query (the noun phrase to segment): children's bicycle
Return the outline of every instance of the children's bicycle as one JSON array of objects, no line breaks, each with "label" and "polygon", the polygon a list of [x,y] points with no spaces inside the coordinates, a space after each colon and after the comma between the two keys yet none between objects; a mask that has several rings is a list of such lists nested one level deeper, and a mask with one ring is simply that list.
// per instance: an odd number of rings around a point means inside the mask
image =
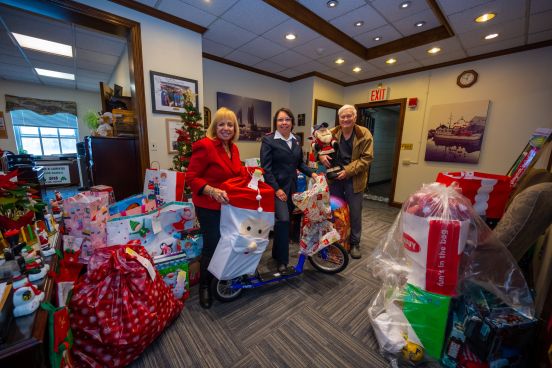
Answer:
[{"label": "children's bicycle", "polygon": [[244,289],[251,289],[293,278],[302,274],[304,265],[307,258],[313,267],[321,272],[329,274],[335,274],[344,270],[347,266],[349,262],[349,257],[347,251],[338,243],[333,243],[322,249],[310,256],[300,253],[297,264],[288,268],[284,273],[277,272],[257,273],[253,275],[245,275],[229,280],[219,280],[214,277],[211,285],[211,289],[215,297],[222,302],[229,302],[238,298],[242,293]]}]

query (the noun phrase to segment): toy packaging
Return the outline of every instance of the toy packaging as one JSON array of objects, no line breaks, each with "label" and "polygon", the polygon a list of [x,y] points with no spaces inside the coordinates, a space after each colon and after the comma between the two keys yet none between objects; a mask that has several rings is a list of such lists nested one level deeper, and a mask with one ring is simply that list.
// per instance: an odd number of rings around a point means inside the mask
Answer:
[{"label": "toy packaging", "polygon": [[182,239],[182,232],[193,229],[196,221],[194,208],[192,203],[184,202],[169,202],[158,209],[144,214],[115,218],[107,222],[107,245],[125,244],[134,240],[139,240],[148,253],[153,257],[178,253],[182,252],[184,245]]},{"label": "toy packaging", "polygon": [[155,261],[155,267],[159,272],[163,280],[172,291],[175,298],[185,300],[189,295],[189,273],[188,260],[185,254],[176,254],[178,255],[169,256]]},{"label": "toy packaging", "polygon": [[151,169],[147,169],[145,174],[143,194],[149,198],[156,200],[158,206],[161,206],[166,203],[185,200],[184,193],[185,173],[163,169],[159,170]]},{"label": "toy packaging", "polygon": [[274,190],[268,184],[259,181],[259,176],[251,178],[239,177],[230,179],[222,184],[221,189],[227,192],[229,199],[229,204],[221,206],[221,212],[220,231],[222,235],[209,265],[208,269],[218,280],[227,280],[244,275],[254,273],[264,251],[269,244],[268,235],[274,224]]},{"label": "toy packaging", "polygon": [[117,218],[123,216],[128,216],[147,213],[155,209],[156,207],[156,201],[148,199],[144,194],[138,194],[127,198],[117,202],[109,206],[109,211],[110,219]]},{"label": "toy packaging", "polygon": [[328,123],[324,122],[314,126],[312,135],[313,135],[312,151],[319,157],[325,155],[331,158],[332,167],[328,168],[326,171],[328,179],[333,180],[340,171],[344,169],[339,153],[339,144],[328,127]]},{"label": "toy packaging", "polygon": [[[430,361],[440,361],[447,367],[483,367],[502,358],[512,362],[513,350],[501,347],[512,345],[509,330],[519,332],[519,343],[526,340],[525,331],[530,330],[534,320],[533,300],[522,273],[510,253],[487,226],[455,184],[448,187],[437,182],[424,186],[405,201],[401,211],[388,233],[373,253],[368,267],[383,284],[367,310],[382,353],[393,364],[415,365]],[[470,364],[461,365],[463,359]]]},{"label": "toy packaging", "polygon": [[330,196],[330,204],[332,212],[332,218],[334,227],[339,234],[340,238],[340,243],[348,252],[350,249],[350,234],[351,230],[350,225],[350,216],[349,207],[346,201],[336,196]]},{"label": "toy packaging", "polygon": [[130,244],[108,247],[96,250],[90,259],[86,275],[76,284],[69,307],[71,311],[70,318],[74,339],[73,354],[76,366],[103,367],[126,367],[143,352],[180,313],[183,307],[182,301],[175,298],[173,293],[153,266],[152,259],[143,247]]}]

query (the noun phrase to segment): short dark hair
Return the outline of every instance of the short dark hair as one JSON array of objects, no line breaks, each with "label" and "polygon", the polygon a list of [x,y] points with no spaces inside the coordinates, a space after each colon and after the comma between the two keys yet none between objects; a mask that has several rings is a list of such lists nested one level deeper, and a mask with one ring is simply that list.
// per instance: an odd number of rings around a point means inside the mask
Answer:
[{"label": "short dark hair", "polygon": [[277,118],[280,112],[284,112],[285,113],[291,118],[291,122],[292,126],[291,130],[293,130],[295,122],[295,118],[291,110],[287,108],[279,108],[274,115],[273,120],[273,131],[276,131],[277,127]]}]

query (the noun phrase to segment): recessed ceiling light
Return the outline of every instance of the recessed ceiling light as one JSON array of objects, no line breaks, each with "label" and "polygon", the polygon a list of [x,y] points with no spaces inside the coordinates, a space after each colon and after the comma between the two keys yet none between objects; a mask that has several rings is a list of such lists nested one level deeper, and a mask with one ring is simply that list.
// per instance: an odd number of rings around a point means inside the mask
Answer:
[{"label": "recessed ceiling light", "polygon": [[425,25],[426,23],[425,21],[422,21],[415,23],[416,28],[417,27],[421,27]]},{"label": "recessed ceiling light", "polygon": [[340,58],[339,58],[335,60],[335,63],[338,64],[342,64],[346,61],[344,59]]},{"label": "recessed ceiling light", "polygon": [[67,57],[73,57],[72,46],[60,43],[38,38],[20,34],[12,32],[12,34],[17,41],[21,47],[35,50],[43,52],[50,53]]},{"label": "recessed ceiling light", "polygon": [[285,35],[285,38],[288,40],[294,40],[296,39],[296,35],[292,33],[289,33]]},{"label": "recessed ceiling light", "polygon": [[494,18],[497,15],[494,13],[485,13],[475,19],[475,22],[481,23],[486,22]]},{"label": "recessed ceiling light", "polygon": [[403,2],[398,6],[402,9],[404,9],[410,6],[411,2],[409,1],[405,1]]},{"label": "recessed ceiling light", "polygon": [[484,37],[484,39],[488,40],[493,39],[499,36],[499,34],[497,33],[492,33],[494,34],[490,34]]},{"label": "recessed ceiling light", "polygon": [[431,54],[435,54],[441,51],[441,48],[437,47],[432,47],[434,48],[429,49],[427,52]]},{"label": "recessed ceiling light", "polygon": [[391,58],[385,61],[387,62],[385,63],[389,64],[393,64],[397,62],[397,60],[393,58]]},{"label": "recessed ceiling light", "polygon": [[74,80],[75,79],[74,74],[66,73],[50,70],[35,68],[35,71],[40,75],[55,78],[59,78],[63,79]]},{"label": "recessed ceiling light", "polygon": [[357,66],[358,67],[354,67],[352,70],[353,72],[358,73],[362,70],[361,68]]},{"label": "recessed ceiling light", "polygon": [[378,41],[382,39],[382,37],[381,36],[377,36],[373,38],[374,41]]},{"label": "recessed ceiling light", "polygon": [[358,21],[354,23],[355,28],[356,27],[360,27],[364,25],[364,21]]},{"label": "recessed ceiling light", "polygon": [[336,0],[332,0],[327,2],[327,6],[331,8],[335,8],[338,4],[338,1]]}]

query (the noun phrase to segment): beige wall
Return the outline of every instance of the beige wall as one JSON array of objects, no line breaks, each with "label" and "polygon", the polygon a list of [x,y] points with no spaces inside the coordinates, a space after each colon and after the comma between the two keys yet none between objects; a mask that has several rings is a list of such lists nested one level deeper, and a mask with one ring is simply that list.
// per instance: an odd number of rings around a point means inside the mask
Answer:
[{"label": "beige wall", "polygon": [[[315,77],[312,77],[290,83],[290,107],[296,116],[296,125],[293,132],[302,132],[304,136],[303,149],[304,154],[310,151],[310,142],[307,138],[310,136],[313,117],[313,113],[314,99],[313,94]],[[299,127],[297,124],[297,114],[305,114],[305,126]]]},{"label": "beige wall", "polygon": [[[213,116],[217,109],[216,92],[223,92],[240,96],[258,99],[262,100],[271,101],[272,105],[271,120],[275,111],[281,107],[290,107],[290,84],[286,82],[275,79],[216,62],[203,58],[204,82],[205,87],[204,92],[205,106],[209,107]],[[242,160],[247,158],[260,157],[260,142],[247,142],[239,141],[238,146]]]},{"label": "beige wall", "polygon": [[[395,201],[401,202],[424,183],[432,182],[440,171],[466,170],[502,174],[506,173],[526,144],[531,133],[538,127],[552,127],[552,74],[549,69],[552,64],[552,46],[526,52],[497,57],[404,76],[381,81],[390,88],[390,99],[418,97],[420,106],[415,110],[406,112],[402,139],[402,143],[411,143],[415,146],[412,151],[401,151],[395,193]],[[478,165],[429,162],[424,161],[427,126],[431,106],[436,105],[479,100],[491,100],[480,158]],[[344,101],[355,104],[368,102],[368,90],[377,86],[379,81],[345,88]],[[473,87],[465,89],[459,88],[456,84],[456,79],[462,70],[473,69],[479,73],[479,80]],[[404,159],[417,163],[409,165],[403,165]]]},{"label": "beige wall", "polygon": [[150,70],[191,79],[198,81],[199,103],[199,108],[202,112],[203,104],[203,76],[201,34],[161,20],[113,3],[106,0],[78,0],[78,2],[139,22],[141,29],[146,108],[150,161],[155,161],[159,163],[161,168],[168,168],[172,167],[173,154],[168,154],[167,139],[167,131],[165,119],[179,117],[176,115],[172,115],[152,113],[150,82]]},{"label": "beige wall", "polygon": [[98,85],[98,92],[95,93],[69,89],[45,86],[37,84],[12,81],[0,80],[0,112],[3,110],[8,132],[8,139],[0,139],[0,148],[16,152],[17,150],[10,115],[5,110],[5,100],[4,96],[7,94],[22,97],[29,97],[33,98],[76,102],[77,106],[79,138],[82,142],[83,137],[89,135],[90,131],[84,120],[84,115],[90,110],[96,112],[101,111],[101,104]]}]

